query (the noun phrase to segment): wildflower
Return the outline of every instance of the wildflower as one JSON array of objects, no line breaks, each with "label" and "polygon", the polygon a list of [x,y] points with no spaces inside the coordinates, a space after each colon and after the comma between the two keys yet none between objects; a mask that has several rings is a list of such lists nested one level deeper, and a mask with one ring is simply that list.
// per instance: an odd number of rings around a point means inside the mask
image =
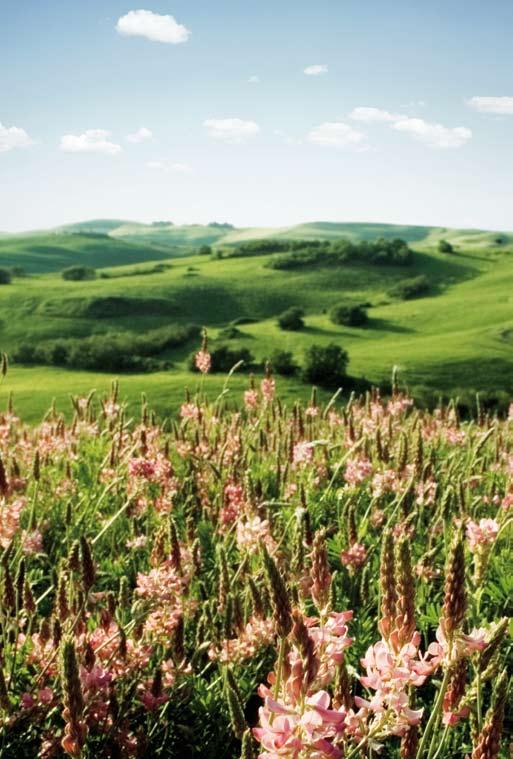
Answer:
[{"label": "wildflower", "polygon": [[362,543],[355,542],[346,550],[342,550],[340,557],[342,564],[356,570],[365,563],[367,559],[367,549]]},{"label": "wildflower", "polygon": [[23,531],[21,539],[23,552],[26,554],[35,554],[43,552],[43,536],[39,530],[34,530],[32,531]]},{"label": "wildflower", "polygon": [[259,399],[258,390],[250,388],[244,392],[244,403],[247,410],[252,410],[258,407],[259,403]]},{"label": "wildflower", "polygon": [[313,459],[313,455],[314,449],[312,443],[306,442],[299,442],[294,445],[293,452],[293,463],[297,465],[298,464],[306,464],[310,463]]},{"label": "wildflower", "polygon": [[211,356],[208,350],[208,339],[206,330],[204,329],[201,349],[196,353],[195,358],[195,365],[198,370],[203,374],[207,374],[211,367]]},{"label": "wildflower", "polygon": [[201,373],[206,374],[208,373],[211,367],[211,355],[206,351],[200,350],[195,356],[195,366]]},{"label": "wildflower", "polygon": [[469,548],[473,553],[478,552],[481,548],[485,548],[494,542],[497,536],[499,529],[499,525],[495,519],[482,519],[477,523],[471,519],[466,526],[466,532]]}]

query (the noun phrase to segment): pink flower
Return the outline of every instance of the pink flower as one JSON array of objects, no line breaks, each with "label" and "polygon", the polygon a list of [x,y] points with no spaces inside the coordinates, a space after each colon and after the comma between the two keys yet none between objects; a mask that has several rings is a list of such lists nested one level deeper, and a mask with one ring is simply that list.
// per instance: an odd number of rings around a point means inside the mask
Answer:
[{"label": "pink flower", "polygon": [[481,549],[491,545],[496,539],[499,529],[499,525],[495,519],[481,519],[478,524],[471,519],[467,524],[466,533],[470,551],[474,553]]},{"label": "pink flower", "polygon": [[259,403],[259,398],[258,391],[252,388],[244,391],[244,402],[246,409],[251,410],[257,408]]},{"label": "pink flower", "polygon": [[271,403],[274,398],[275,394],[275,380],[270,376],[263,378],[261,385],[261,391],[263,396],[267,403]]},{"label": "pink flower", "polygon": [[35,530],[30,532],[24,531],[22,535],[22,549],[25,554],[35,554],[43,552],[43,536],[39,530]]},{"label": "pink flower", "polygon": [[348,459],[346,463],[346,467],[344,477],[347,483],[352,486],[355,486],[361,483],[372,474],[372,463],[365,457],[360,458]]},{"label": "pink flower", "polygon": [[201,373],[206,374],[208,373],[211,367],[211,356],[209,352],[205,350],[200,350],[195,356],[195,366]]},{"label": "pink flower", "polygon": [[367,556],[367,550],[363,544],[359,543],[355,543],[350,546],[350,548],[342,551],[340,556],[342,564],[355,569],[361,566],[366,562]]},{"label": "pink flower", "polygon": [[293,464],[306,464],[311,462],[313,458],[313,447],[312,443],[307,442],[303,441],[296,444],[293,449]]},{"label": "pink flower", "polygon": [[180,412],[182,418],[185,419],[197,420],[200,415],[200,409],[196,404],[189,402],[186,403],[182,404]]}]

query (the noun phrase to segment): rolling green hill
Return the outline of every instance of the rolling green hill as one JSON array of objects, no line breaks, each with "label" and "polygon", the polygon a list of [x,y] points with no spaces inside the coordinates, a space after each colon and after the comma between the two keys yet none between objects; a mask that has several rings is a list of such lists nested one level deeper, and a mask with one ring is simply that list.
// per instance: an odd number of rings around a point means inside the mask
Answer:
[{"label": "rolling green hill", "polygon": [[94,268],[108,266],[114,266],[169,259],[169,251],[150,243],[132,243],[110,237],[101,233],[62,233],[53,232],[0,237],[0,266],[11,267],[16,266],[23,267],[28,274],[57,271],[73,264],[83,264]]},{"label": "rolling green hill", "polygon": [[[156,330],[195,324],[207,326],[213,348],[224,342],[233,348],[247,348],[259,363],[278,349],[289,350],[300,364],[309,345],[336,342],[349,351],[349,374],[376,382],[387,380],[394,365],[417,394],[486,392],[505,396],[513,391],[513,236],[507,233],[389,225],[316,223],[278,230],[237,230],[218,227],[179,227],[124,224],[91,221],[88,233],[59,232],[0,238],[0,266],[22,266],[30,274],[0,288],[0,349],[12,354],[21,343],[44,344],[57,339],[84,340],[92,335],[101,341],[108,335],[154,335]],[[373,239],[379,236],[407,238],[414,255],[409,266],[378,266],[354,261],[336,265],[318,264],[286,271],[267,267],[274,254],[219,258],[190,254],[209,239],[216,249],[228,251],[239,243],[268,236],[277,239]],[[54,367],[14,364],[3,388],[13,389],[25,413],[35,419],[56,395],[61,404],[68,394],[109,386],[110,375]],[[188,357],[198,344],[195,338],[180,346],[166,348],[161,357],[172,364],[168,371],[122,376],[122,389],[132,401],[143,391],[163,413],[177,408],[185,385],[195,388],[199,379],[188,371]],[[336,327],[329,318],[329,309],[342,299],[370,304],[368,325],[364,328]],[[389,293],[401,281],[422,275],[428,278],[431,291],[424,297],[403,301]],[[277,316],[291,305],[304,308],[306,327],[298,332],[286,332],[277,327]],[[95,281],[63,282],[59,270],[73,263],[83,263],[101,270]],[[311,392],[298,378],[278,379],[286,394]],[[202,381],[209,392],[220,393],[225,378],[217,374]],[[173,235],[182,257],[174,257],[171,243],[156,245],[159,236]],[[440,238],[452,242],[456,253],[444,254],[437,251]],[[243,374],[231,381],[238,394],[248,382]],[[221,333],[233,322],[239,322],[228,341]],[[129,241],[121,230],[143,230]],[[111,228],[109,236],[98,230]]]}]

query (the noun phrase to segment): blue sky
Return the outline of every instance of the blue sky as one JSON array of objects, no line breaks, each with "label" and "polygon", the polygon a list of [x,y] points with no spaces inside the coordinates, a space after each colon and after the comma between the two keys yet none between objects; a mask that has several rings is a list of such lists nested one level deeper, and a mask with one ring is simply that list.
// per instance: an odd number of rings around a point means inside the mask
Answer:
[{"label": "blue sky", "polygon": [[127,0],[3,0],[1,14],[0,45],[0,230],[9,231],[46,227],[88,218],[107,217],[148,221],[165,218],[179,223],[229,221],[239,226],[282,225],[317,220],[350,221],[360,220],[513,229],[513,51],[509,40],[513,22],[513,4],[508,0],[462,1],[307,0],[218,0],[142,0],[142,7]]}]

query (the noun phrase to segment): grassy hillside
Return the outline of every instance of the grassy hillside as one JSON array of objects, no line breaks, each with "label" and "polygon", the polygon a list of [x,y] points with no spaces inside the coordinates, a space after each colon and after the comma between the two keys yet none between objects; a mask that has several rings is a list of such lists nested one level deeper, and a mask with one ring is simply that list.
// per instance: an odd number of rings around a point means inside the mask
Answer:
[{"label": "grassy hillside", "polygon": [[[93,335],[150,335],[150,331],[188,324],[207,325],[213,348],[225,341],[231,348],[247,348],[259,363],[278,349],[290,350],[300,365],[309,345],[336,342],[349,351],[349,374],[379,383],[388,378],[394,365],[400,367],[402,379],[419,392],[439,391],[447,394],[473,390],[513,393],[513,236],[501,233],[414,227],[386,227],[382,225],[320,224],[297,227],[294,232],[272,231],[272,237],[293,235],[295,240],[352,234],[354,239],[372,239],[378,235],[407,238],[414,253],[410,266],[376,266],[354,262],[337,265],[319,265],[286,271],[267,268],[271,255],[219,259],[196,255],[177,258],[166,268],[169,251],[143,239],[138,243],[126,242],[115,228],[113,237],[66,233],[7,237],[0,240],[0,266],[25,266],[30,276],[14,279],[12,284],[0,287],[0,348],[11,354],[22,343],[41,344],[60,338],[81,340]],[[37,418],[54,396],[62,403],[69,393],[84,392],[93,385],[101,392],[110,383],[110,375],[43,366],[14,365],[4,387],[13,389],[26,415]],[[123,375],[122,389],[134,401],[145,391],[159,410],[167,412],[180,404],[184,385],[196,386],[199,377],[188,372],[188,358],[198,340],[190,339],[178,347],[166,349],[162,357],[173,365],[167,372]],[[364,328],[336,327],[329,318],[329,308],[344,298],[370,304],[368,325]],[[421,275],[428,277],[431,289],[427,296],[403,302],[389,294],[399,281]],[[255,231],[228,230],[217,227],[187,228],[192,249],[209,229],[226,245],[254,238]],[[102,268],[96,281],[66,282],[59,276],[62,268],[76,262]],[[286,332],[277,327],[277,316],[291,305],[304,308],[306,327],[298,332]],[[304,397],[311,391],[297,378],[280,380],[286,395],[298,393]],[[205,387],[217,394],[223,388],[223,376],[207,377]],[[447,239],[456,247],[453,254],[438,253],[438,240]],[[220,337],[228,324],[243,319],[229,341]],[[233,380],[233,387],[238,394],[248,381],[243,375]],[[155,227],[163,233],[184,228]]]},{"label": "grassy hillside", "polygon": [[92,267],[114,266],[160,260],[169,258],[169,252],[153,244],[141,242],[136,244],[113,238],[101,233],[62,233],[52,232],[26,235],[0,237],[0,266],[12,267],[17,266],[23,267],[28,273],[37,273],[59,271],[68,266],[77,263]]}]

